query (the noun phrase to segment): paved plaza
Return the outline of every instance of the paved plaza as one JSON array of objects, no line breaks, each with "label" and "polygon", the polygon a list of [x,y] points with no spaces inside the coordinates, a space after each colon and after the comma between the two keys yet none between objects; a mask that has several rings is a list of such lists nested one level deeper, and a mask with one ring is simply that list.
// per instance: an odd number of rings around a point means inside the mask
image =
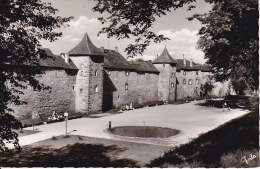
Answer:
[{"label": "paved plaza", "polygon": [[[217,108],[197,106],[197,104],[204,101],[193,101],[193,102],[177,105],[164,105],[152,107],[147,107],[128,111],[118,114],[113,114],[97,118],[83,118],[71,120],[68,121],[68,131],[72,135],[78,135],[90,137],[125,141],[159,145],[170,146],[170,147],[188,142],[191,138],[196,138],[199,134],[207,132],[228,121],[248,113],[248,111],[237,109],[225,110]],[[112,123],[112,127],[123,126],[154,126],[171,128],[181,130],[180,134],[167,138],[139,138],[119,136],[114,135],[107,132],[108,124],[110,120]],[[36,125],[37,133],[21,137],[20,142],[21,146],[27,145],[50,138],[53,136],[65,135],[65,122],[58,122],[50,124],[37,126]],[[32,130],[32,127],[23,129],[26,130]]]}]

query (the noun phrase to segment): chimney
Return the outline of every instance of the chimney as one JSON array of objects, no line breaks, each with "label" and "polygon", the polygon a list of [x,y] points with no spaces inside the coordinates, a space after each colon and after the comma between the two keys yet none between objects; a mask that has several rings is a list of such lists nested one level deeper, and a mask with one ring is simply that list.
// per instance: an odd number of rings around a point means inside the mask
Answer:
[{"label": "chimney", "polygon": [[64,59],[67,64],[69,64],[69,60],[70,58],[68,53],[64,53]]},{"label": "chimney", "polygon": [[158,56],[160,55],[156,54],[156,58],[158,58]]},{"label": "chimney", "polygon": [[193,59],[190,59],[190,67],[193,67]]},{"label": "chimney", "polygon": [[186,58],[184,58],[183,61],[183,66],[186,66]]},{"label": "chimney", "polygon": [[115,46],[115,51],[118,52],[118,48],[119,47]]},{"label": "chimney", "polygon": [[100,49],[103,54],[104,52],[104,47],[102,46],[101,45]]}]

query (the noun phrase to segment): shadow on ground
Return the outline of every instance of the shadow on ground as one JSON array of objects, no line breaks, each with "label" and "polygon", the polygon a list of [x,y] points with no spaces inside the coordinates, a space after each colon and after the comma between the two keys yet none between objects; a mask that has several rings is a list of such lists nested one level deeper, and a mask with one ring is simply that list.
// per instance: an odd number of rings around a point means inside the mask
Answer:
[{"label": "shadow on ground", "polygon": [[76,143],[77,144],[70,145],[57,149],[46,147],[26,147],[22,150],[13,154],[12,156],[8,157],[0,157],[0,163],[2,167],[139,167],[135,164],[138,162],[128,159],[113,159],[108,155],[111,153],[117,153],[124,150],[122,150],[113,145],[109,146],[88,144]]}]

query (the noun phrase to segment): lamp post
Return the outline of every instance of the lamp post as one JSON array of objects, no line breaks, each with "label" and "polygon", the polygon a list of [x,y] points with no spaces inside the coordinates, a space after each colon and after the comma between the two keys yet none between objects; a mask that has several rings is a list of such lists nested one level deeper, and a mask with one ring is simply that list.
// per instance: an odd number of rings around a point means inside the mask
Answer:
[{"label": "lamp post", "polygon": [[66,132],[66,136],[67,134],[67,125],[68,117],[68,113],[66,112],[65,111],[64,115],[66,122],[66,130],[65,128]]}]

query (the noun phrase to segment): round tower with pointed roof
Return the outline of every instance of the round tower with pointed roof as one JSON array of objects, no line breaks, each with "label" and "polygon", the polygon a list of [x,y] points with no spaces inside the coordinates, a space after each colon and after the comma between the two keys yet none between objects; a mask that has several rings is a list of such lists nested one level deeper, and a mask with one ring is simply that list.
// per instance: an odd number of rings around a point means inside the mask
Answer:
[{"label": "round tower with pointed roof", "polygon": [[177,90],[176,79],[176,67],[177,61],[174,59],[172,57],[169,53],[166,47],[166,45],[163,51],[158,58],[156,58],[153,62],[153,63],[158,70],[160,71],[159,77],[158,92],[158,99],[165,102],[174,101],[175,101],[176,97]]},{"label": "round tower with pointed roof", "polygon": [[101,49],[96,47],[91,41],[87,33],[86,33],[80,43],[75,47],[68,52],[70,58],[75,64],[79,70],[77,76],[75,87],[76,93],[76,97],[75,101],[76,105],[76,112],[81,112],[85,113],[102,111],[103,89],[103,82],[104,74],[103,76],[104,62],[104,55]]}]

